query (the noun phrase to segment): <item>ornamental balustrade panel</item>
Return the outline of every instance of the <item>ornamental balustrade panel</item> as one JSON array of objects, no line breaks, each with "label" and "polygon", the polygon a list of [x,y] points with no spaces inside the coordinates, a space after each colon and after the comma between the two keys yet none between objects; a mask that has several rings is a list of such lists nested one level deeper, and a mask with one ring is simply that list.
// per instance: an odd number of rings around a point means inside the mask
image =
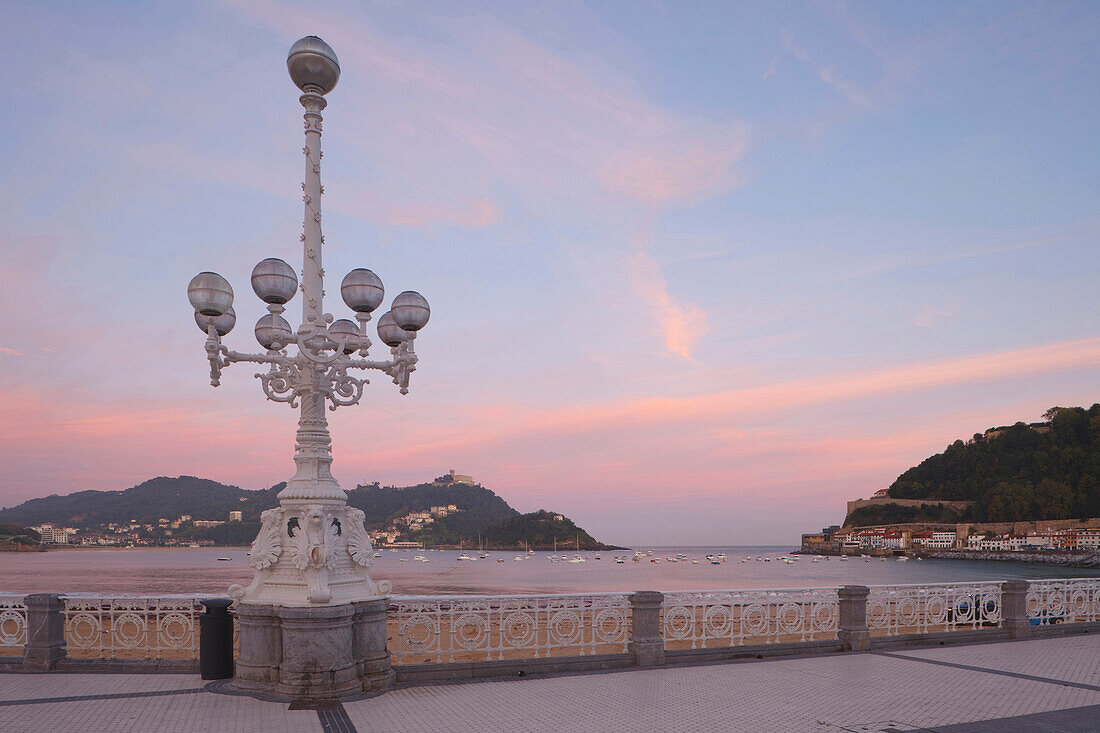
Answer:
[{"label": "ornamental balustrade panel", "polygon": [[666,649],[688,649],[811,641],[837,638],[839,607],[837,589],[833,588],[740,590],[665,593],[661,611],[661,627]]},{"label": "ornamental balustrade panel", "polygon": [[[201,600],[210,596],[166,595],[151,597],[125,595],[105,596],[73,594],[64,596],[64,630],[68,657],[74,658],[190,660],[198,657],[199,639],[198,618],[203,610]],[[236,623],[233,640],[236,647]]]},{"label": "ornamental balustrade panel", "polygon": [[871,636],[894,636],[908,634],[970,630],[1002,626],[1002,591],[1000,582],[870,586],[866,609],[867,626]]},{"label": "ornamental balustrade panel", "polygon": [[21,656],[27,640],[27,611],[22,594],[2,593],[0,597],[0,656]]},{"label": "ornamental balustrade panel", "polygon": [[393,665],[401,665],[624,653],[628,648],[631,631],[631,608],[628,594],[564,594],[560,595],[493,596],[391,596],[388,635]]},{"label": "ornamental balustrade panel", "polygon": [[1045,626],[1063,623],[1096,622],[1100,620],[1100,579],[1052,579],[1046,580],[1030,581],[1026,597],[1026,606],[1028,618],[1033,626]]}]

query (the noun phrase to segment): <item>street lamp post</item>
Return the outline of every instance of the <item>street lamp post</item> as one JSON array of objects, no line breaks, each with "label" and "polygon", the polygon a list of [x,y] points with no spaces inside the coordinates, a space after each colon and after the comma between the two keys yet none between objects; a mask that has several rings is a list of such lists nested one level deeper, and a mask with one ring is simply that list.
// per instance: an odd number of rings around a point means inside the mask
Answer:
[{"label": "street lamp post", "polygon": [[[230,587],[241,616],[241,662],[256,689],[268,681],[286,694],[329,694],[353,691],[346,682],[326,687],[320,677],[297,674],[318,660],[290,659],[297,672],[287,675],[289,654],[273,650],[272,625],[283,628],[279,648],[306,641],[333,651],[332,641],[309,636],[308,625],[289,620],[344,618],[322,609],[380,601],[391,588],[387,580],[375,584],[369,572],[373,554],[361,511],[346,505],[346,495],[330,472],[331,442],[325,410],[358,404],[368,380],[348,372],[355,370],[378,370],[390,376],[404,395],[417,362],[413,340],[431,316],[427,301],[418,292],[406,291],[395,297],[390,310],[378,319],[377,335],[391,351],[388,361],[367,360],[371,343],[366,326],[385,296],[382,282],[372,271],[359,267],[345,275],[339,291],[357,321],[335,318],[324,311],[321,158],[320,143],[325,96],[337,83],[341,70],[334,51],[322,39],[309,35],[292,45],[287,60],[289,75],[302,92],[299,100],[305,110],[303,260],[300,284],[294,269],[280,258],[265,258],[252,271],[251,286],[270,312],[258,320],[254,333],[264,353],[242,353],[228,349],[221,341],[235,326],[232,286],[219,274],[203,271],[189,282],[188,293],[197,324],[207,335],[205,346],[212,385],[218,387],[223,369],[239,361],[266,365],[267,370],[256,374],[267,398],[300,409],[294,460],[297,471],[278,495],[279,507],[262,512],[261,528],[248,557],[255,574],[251,585]],[[303,319],[295,331],[284,318],[285,306],[301,290]],[[246,639],[246,629],[255,629],[256,638],[265,640],[257,645]],[[358,640],[364,630],[356,628],[351,635]],[[348,660],[336,659],[334,670]]]}]

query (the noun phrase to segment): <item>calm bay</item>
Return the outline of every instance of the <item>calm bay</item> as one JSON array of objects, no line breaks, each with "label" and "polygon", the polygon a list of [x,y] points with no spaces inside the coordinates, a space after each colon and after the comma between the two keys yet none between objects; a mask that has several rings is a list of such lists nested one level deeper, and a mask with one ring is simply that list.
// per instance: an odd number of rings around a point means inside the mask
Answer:
[{"label": "calm bay", "polygon": [[[461,551],[381,551],[370,571],[375,580],[392,580],[395,594],[507,594],[790,588],[860,584],[867,585],[1096,576],[1098,571],[1029,563],[946,560],[849,559],[801,557],[790,565],[777,558],[790,555],[794,547],[652,547],[653,555],[634,563],[630,551],[563,553],[569,559],[579,554],[586,562],[548,562],[549,551],[527,555],[514,551],[492,551],[486,558],[458,561]],[[34,593],[157,594],[179,593],[224,595],[232,583],[248,584],[252,576],[245,548],[158,549],[153,548],[52,550],[44,553],[0,553],[0,592]],[[727,559],[714,566],[704,556],[724,553]],[[626,562],[619,564],[613,558],[626,555]],[[671,562],[680,553],[688,559]],[[428,562],[414,559],[419,554]]]}]

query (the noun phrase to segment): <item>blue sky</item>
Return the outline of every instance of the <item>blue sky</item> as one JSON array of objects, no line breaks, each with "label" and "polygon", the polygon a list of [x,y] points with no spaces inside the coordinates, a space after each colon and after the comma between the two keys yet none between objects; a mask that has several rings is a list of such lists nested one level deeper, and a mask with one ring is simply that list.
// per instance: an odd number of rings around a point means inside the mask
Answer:
[{"label": "blue sky", "polygon": [[184,292],[194,272],[215,269],[236,285],[239,327],[227,340],[234,349],[252,348],[251,325],[264,311],[246,285],[252,264],[269,255],[299,261],[301,110],[285,70],[286,49],[301,35],[319,34],[337,50],[343,71],[325,114],[326,269],[336,277],[358,265],[377,271],[391,295],[414,287],[430,298],[434,317],[417,344],[422,360],[406,399],[377,379],[363,405],[334,414],[335,474],[344,482],[410,483],[454,469],[473,474],[520,509],[554,508],[611,542],[792,542],[799,532],[841,520],[844,500],[867,495],[954,439],[1005,422],[1036,420],[1050,405],[1092,404],[1100,350],[1095,282],[1100,238],[1096,125],[1100,95],[1100,11],[1091,3],[319,3],[202,2],[191,4],[0,3],[10,62],[0,69],[7,111],[0,119],[0,246],[8,264],[0,276],[5,447],[0,448],[0,504],[87,488],[121,489],[153,475],[195,474],[256,489],[289,476],[294,414],[264,401],[248,369],[230,368],[217,391],[206,384],[202,347]]}]

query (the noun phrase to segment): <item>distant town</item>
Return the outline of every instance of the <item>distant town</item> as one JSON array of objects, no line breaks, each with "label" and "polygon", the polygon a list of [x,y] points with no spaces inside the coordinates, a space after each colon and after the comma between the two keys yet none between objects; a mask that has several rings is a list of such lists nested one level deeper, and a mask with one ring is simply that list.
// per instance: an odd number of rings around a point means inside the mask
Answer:
[{"label": "distant town", "polygon": [[[838,525],[825,528],[819,533],[802,534],[802,551],[823,554],[856,554],[915,550],[955,550],[1009,552],[1042,551],[1092,551],[1100,549],[1100,519],[1086,520],[1052,520],[1048,522],[1024,522],[1012,523],[1019,525],[1040,525],[1034,528],[1020,531],[998,531],[1001,525],[957,524],[950,528],[914,529],[898,526],[886,526],[855,528],[842,528]],[[1041,527],[1064,523],[1078,526],[1071,528]]]}]

